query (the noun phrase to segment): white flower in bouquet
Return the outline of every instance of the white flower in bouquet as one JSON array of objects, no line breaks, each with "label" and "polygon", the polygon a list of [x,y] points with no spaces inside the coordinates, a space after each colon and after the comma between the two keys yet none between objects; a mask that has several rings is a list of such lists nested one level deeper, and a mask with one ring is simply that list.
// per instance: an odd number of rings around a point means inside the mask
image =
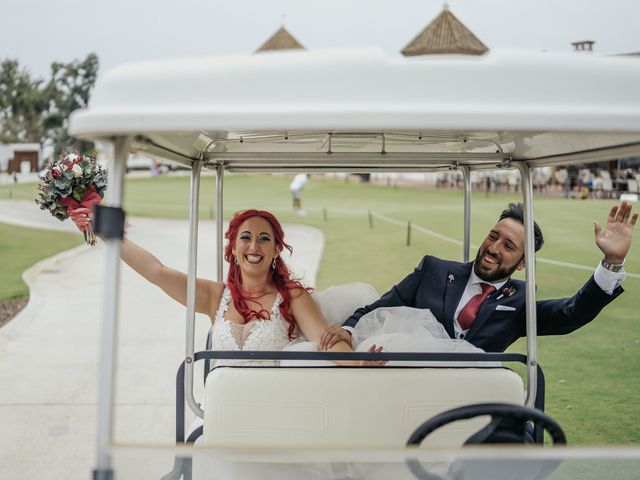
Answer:
[{"label": "white flower in bouquet", "polygon": [[72,168],[72,171],[74,175],[74,178],[79,178],[83,175],[83,171],[82,169],[78,164],[74,164]]}]

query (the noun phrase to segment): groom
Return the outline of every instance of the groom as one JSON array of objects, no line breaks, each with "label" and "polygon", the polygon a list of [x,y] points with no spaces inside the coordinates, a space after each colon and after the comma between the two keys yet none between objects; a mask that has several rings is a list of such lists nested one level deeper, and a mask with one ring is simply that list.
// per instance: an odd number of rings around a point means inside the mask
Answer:
[{"label": "groom", "polygon": [[[502,352],[517,339],[526,335],[525,314],[525,283],[511,278],[513,273],[524,268],[524,225],[522,204],[509,204],[480,246],[473,263],[462,263],[444,260],[431,256],[425,256],[415,270],[374,303],[358,309],[340,327],[335,325],[326,330],[321,340],[320,349],[327,349],[340,340],[351,343],[351,331],[363,314],[382,307],[405,306],[430,310],[452,338],[464,339],[488,352]],[[594,319],[605,306],[622,293],[621,283],[626,276],[622,267],[631,244],[632,232],[638,217],[638,212],[631,216],[631,205],[623,201],[619,206],[612,206],[604,229],[594,222],[596,244],[604,255],[594,274],[574,296],[569,298],[537,301],[537,335],[556,335],[570,333]],[[539,250],[543,243],[542,231],[534,222],[535,251]]]}]

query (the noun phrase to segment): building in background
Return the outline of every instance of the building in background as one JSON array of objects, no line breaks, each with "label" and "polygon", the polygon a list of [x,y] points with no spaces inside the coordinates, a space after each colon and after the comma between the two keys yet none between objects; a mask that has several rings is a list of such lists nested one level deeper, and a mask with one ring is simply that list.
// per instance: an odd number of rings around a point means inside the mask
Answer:
[{"label": "building in background", "polygon": [[34,143],[17,143],[15,144],[0,145],[0,172],[5,172],[9,174],[18,173],[30,173],[40,171],[40,153],[41,151],[40,144]]},{"label": "building in background", "polygon": [[280,50],[305,49],[305,47],[290,33],[286,30],[283,24],[278,30],[257,49],[255,53],[267,51]]},{"label": "building in background", "polygon": [[410,42],[401,52],[405,56],[411,56],[441,54],[481,55],[489,51],[488,47],[481,41],[459,20],[451,13],[447,4],[445,3],[443,10],[433,21]]}]

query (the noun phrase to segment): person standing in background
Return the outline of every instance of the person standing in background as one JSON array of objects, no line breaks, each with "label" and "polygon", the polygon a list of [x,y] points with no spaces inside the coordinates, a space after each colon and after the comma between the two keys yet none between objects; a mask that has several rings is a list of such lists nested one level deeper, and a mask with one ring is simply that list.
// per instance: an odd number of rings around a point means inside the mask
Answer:
[{"label": "person standing in background", "polygon": [[307,174],[303,173],[295,176],[289,187],[292,195],[293,209],[295,214],[300,215],[304,215],[307,213],[302,209],[301,200],[301,192],[307,182],[308,178]]}]

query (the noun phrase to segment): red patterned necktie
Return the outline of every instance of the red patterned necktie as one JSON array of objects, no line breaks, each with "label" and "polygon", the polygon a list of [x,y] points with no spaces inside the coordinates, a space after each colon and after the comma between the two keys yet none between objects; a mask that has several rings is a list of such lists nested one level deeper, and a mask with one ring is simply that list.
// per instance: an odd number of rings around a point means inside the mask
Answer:
[{"label": "red patterned necktie", "polygon": [[487,283],[479,283],[483,293],[477,294],[470,299],[460,312],[458,316],[458,322],[462,330],[466,330],[469,329],[475,320],[480,307],[489,295],[496,290],[495,287]]}]

